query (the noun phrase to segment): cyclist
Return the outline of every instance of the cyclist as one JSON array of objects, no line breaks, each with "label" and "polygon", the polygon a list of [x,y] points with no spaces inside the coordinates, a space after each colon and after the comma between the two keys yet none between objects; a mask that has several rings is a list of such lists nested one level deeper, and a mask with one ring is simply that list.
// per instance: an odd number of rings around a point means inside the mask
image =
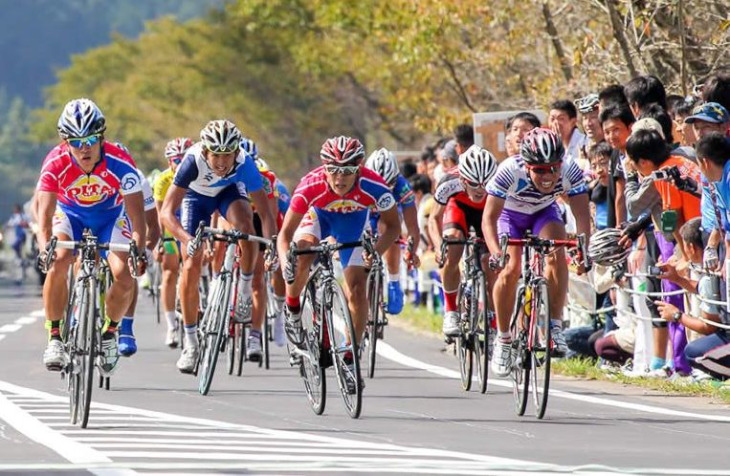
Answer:
[{"label": "cyclist", "polygon": [[[200,351],[197,333],[199,306],[198,284],[201,272],[203,252],[194,242],[193,238],[200,221],[210,224],[211,216],[216,210],[235,228],[247,234],[254,234],[251,208],[248,201],[249,197],[259,210],[265,235],[272,236],[276,233],[276,224],[267,206],[267,199],[262,187],[262,179],[251,157],[240,150],[241,133],[233,123],[227,120],[212,120],[200,132],[200,141],[187,150],[163,202],[161,216],[163,224],[183,245],[183,268],[180,280],[181,305],[185,330],[185,347],[177,363],[178,369],[185,374],[193,372]],[[251,296],[253,272],[256,259],[256,243],[241,244],[242,258],[241,263],[243,296]],[[175,211],[182,206],[181,220],[176,217]]]},{"label": "cyclist", "polygon": [[[39,260],[45,262],[47,255],[45,248],[52,235],[61,240],[81,240],[83,228],[89,228],[101,243],[128,243],[132,238],[141,250],[145,240],[144,201],[139,176],[133,158],[114,144],[104,142],[106,122],[102,113],[93,101],[82,97],[68,102],[58,120],[57,129],[62,142],[51,151],[45,159],[37,189],[39,225],[38,241],[41,249]],[[68,357],[61,342],[60,327],[67,301],[68,291],[67,274],[75,256],[72,250],[58,249],[44,286],[44,305],[49,333],[49,342],[44,354],[44,363],[47,369],[58,371],[66,366]],[[109,375],[115,370],[119,357],[116,335],[118,324],[131,299],[135,284],[127,265],[128,253],[110,252],[106,256],[113,276],[113,282],[106,295],[107,320],[102,329],[102,351],[97,360],[102,374]],[[144,272],[145,258],[139,256],[138,272]]]},{"label": "cyclist", "polygon": [[[562,239],[566,238],[565,225],[556,201],[557,197],[565,195],[576,219],[578,233],[590,236],[590,221],[588,188],[581,169],[574,161],[564,160],[565,152],[561,138],[548,128],[536,128],[526,134],[520,148],[520,155],[513,156],[502,162],[487,187],[486,211],[483,216],[482,226],[489,250],[495,258],[501,257],[499,234],[507,234],[513,238],[522,238],[527,230],[545,239]],[[510,319],[515,302],[517,284],[521,273],[521,261],[520,246],[511,246],[508,250],[509,258],[504,269],[498,274],[493,290],[494,303],[498,321],[498,338],[495,345],[492,364],[493,371],[500,376],[507,376],[511,370],[511,338],[509,330]],[[561,327],[562,313],[567,293],[568,273],[564,250],[559,248],[548,254],[545,275],[548,281],[549,302],[555,355],[565,354],[567,348]]]},{"label": "cyclist", "polygon": [[[157,259],[161,262],[162,275],[160,291],[160,298],[167,324],[167,331],[165,343],[169,348],[176,348],[178,344],[177,340],[176,291],[181,259],[179,245],[170,232],[164,229],[161,218],[163,202],[173,180],[178,167],[184,157],[186,152],[193,144],[192,139],[185,137],[178,137],[168,142],[163,153],[168,162],[168,168],[161,172],[155,180],[153,194],[160,219],[160,227],[166,240],[162,244],[158,251]],[[175,210],[176,214],[179,218],[179,210]]]},{"label": "cyclist", "polygon": [[[377,173],[386,183],[392,192],[397,204],[408,234],[414,240],[413,249],[418,250],[420,235],[418,224],[417,210],[415,204],[415,196],[408,181],[399,172],[397,160],[394,154],[385,148],[381,148],[370,155],[363,166]],[[386,310],[390,314],[399,314],[402,310],[404,302],[404,296],[400,281],[400,247],[398,243],[392,243],[384,255],[388,271],[388,301]],[[371,229],[378,230],[379,214],[372,213],[370,220]],[[419,263],[417,255],[414,251],[407,258],[409,264],[418,267]]]},{"label": "cyclist", "polygon": [[[300,182],[294,193],[278,238],[279,257],[286,256],[293,240],[299,248],[308,248],[318,244],[321,240],[330,236],[339,242],[350,242],[360,240],[364,231],[368,226],[368,217],[371,209],[380,213],[383,229],[375,246],[375,251],[383,254],[398,237],[400,226],[395,199],[384,181],[374,172],[361,166],[365,151],[359,140],[350,137],[339,136],[325,140],[319,155],[323,165],[308,173]],[[367,276],[362,246],[352,249],[344,249],[339,252],[340,261],[344,270],[345,290],[357,340],[363,335],[367,322],[368,306],[366,294]],[[305,255],[298,258],[299,265],[288,261],[284,263],[284,276],[287,282],[286,291],[287,333],[293,345],[301,345],[301,314],[300,295],[306,282],[314,257]],[[355,392],[356,382],[348,381],[348,391]]]},{"label": "cyclist", "polygon": [[457,296],[461,273],[459,267],[464,247],[460,245],[450,245],[445,256],[441,256],[441,245],[444,238],[453,239],[463,239],[468,236],[469,230],[473,228],[479,237],[483,237],[481,226],[487,195],[485,189],[486,185],[497,169],[497,161],[491,153],[477,145],[473,145],[460,156],[457,168],[444,176],[437,187],[434,198],[441,207],[428,219],[431,223],[431,235],[437,255],[437,260],[443,262],[442,279],[444,294],[444,310],[443,333],[448,337],[458,336],[460,332]]}]

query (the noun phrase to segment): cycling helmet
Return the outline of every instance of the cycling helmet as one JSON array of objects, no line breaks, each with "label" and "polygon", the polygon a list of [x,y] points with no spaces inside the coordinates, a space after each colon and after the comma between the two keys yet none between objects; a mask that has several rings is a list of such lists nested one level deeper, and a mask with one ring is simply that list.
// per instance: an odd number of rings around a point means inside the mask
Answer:
[{"label": "cycling helmet", "polygon": [[599,97],[596,93],[591,93],[584,97],[577,99],[574,103],[576,107],[581,114],[585,114],[591,112],[596,109],[599,105]]},{"label": "cycling helmet", "polygon": [[594,262],[603,266],[616,266],[623,263],[631,252],[631,248],[625,248],[618,243],[621,236],[621,230],[614,228],[605,228],[592,235],[588,249],[588,257]]},{"label": "cycling helmet", "polygon": [[394,154],[385,148],[381,148],[370,155],[364,164],[366,168],[372,170],[382,177],[388,185],[393,185],[398,177],[399,171],[397,160]]},{"label": "cycling helmet", "polygon": [[230,121],[223,119],[210,121],[200,132],[200,138],[204,147],[211,152],[222,154],[234,152],[238,150],[242,139],[241,131]]},{"label": "cycling helmet", "polygon": [[165,148],[164,152],[165,158],[169,159],[173,157],[177,157],[185,154],[188,148],[193,145],[192,139],[185,137],[178,137],[168,142]]},{"label": "cycling helmet", "polygon": [[486,185],[487,181],[494,175],[497,169],[497,162],[493,155],[487,150],[475,144],[459,156],[458,167],[459,175],[464,179],[470,182]]},{"label": "cycling helmet", "polygon": [[533,129],[525,134],[521,144],[521,156],[525,163],[529,165],[545,165],[555,163],[561,161],[565,153],[561,138],[549,128],[539,127]]},{"label": "cycling helmet", "polygon": [[249,155],[253,158],[256,159],[258,155],[258,150],[255,142],[247,138],[243,138],[240,143],[241,149],[245,151]]},{"label": "cycling helmet", "polygon": [[320,157],[324,165],[330,164],[335,165],[359,165],[364,156],[364,147],[358,139],[345,136],[337,136],[326,140],[322,146],[320,153]]},{"label": "cycling helmet", "polygon": [[106,129],[104,116],[95,103],[89,99],[85,98],[70,100],[65,106],[63,111],[58,119],[57,128],[58,133],[61,139],[88,137],[95,134],[103,133]]},{"label": "cycling helmet", "polygon": [[263,158],[259,157],[256,157],[255,162],[259,172],[264,173],[270,171],[270,169],[268,165]]}]

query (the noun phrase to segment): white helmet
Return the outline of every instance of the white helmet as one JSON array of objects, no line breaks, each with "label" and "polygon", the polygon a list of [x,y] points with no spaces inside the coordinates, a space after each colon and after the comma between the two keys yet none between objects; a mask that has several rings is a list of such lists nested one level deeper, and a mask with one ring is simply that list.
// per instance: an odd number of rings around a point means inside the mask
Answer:
[{"label": "white helmet", "polygon": [[618,244],[622,234],[621,230],[614,228],[607,228],[598,231],[592,235],[588,249],[588,257],[594,262],[603,266],[616,266],[623,263],[631,252],[631,248],[627,248]]},{"label": "white helmet", "polygon": [[461,177],[470,182],[486,185],[488,181],[495,173],[497,169],[497,162],[493,155],[487,150],[480,147],[476,143],[459,156],[458,170]]},{"label": "white helmet", "polygon": [[77,138],[85,137],[104,132],[106,128],[103,114],[94,102],[86,98],[80,98],[69,101],[66,105],[58,120],[57,129],[60,139]]},{"label": "white helmet", "polygon": [[231,153],[239,150],[242,135],[238,128],[230,121],[224,119],[211,121],[200,131],[200,138],[204,147],[214,153]]},{"label": "white helmet", "polygon": [[399,171],[397,160],[394,154],[384,147],[372,153],[365,162],[365,167],[375,172],[383,178],[388,185],[393,185],[398,177]]}]

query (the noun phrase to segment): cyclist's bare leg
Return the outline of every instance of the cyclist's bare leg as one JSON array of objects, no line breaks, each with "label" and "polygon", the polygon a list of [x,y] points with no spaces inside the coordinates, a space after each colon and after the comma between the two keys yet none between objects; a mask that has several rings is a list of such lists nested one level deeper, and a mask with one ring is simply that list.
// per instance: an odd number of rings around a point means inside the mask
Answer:
[{"label": "cyclist's bare leg", "polygon": [[[445,293],[458,291],[461,276],[459,266],[463,252],[464,246],[460,245],[451,245],[447,247],[446,255],[443,257],[444,263],[442,270],[442,285]],[[464,239],[464,233],[459,228],[452,228],[444,231],[444,237],[455,240],[460,240]]]},{"label": "cyclist's bare leg", "polygon": [[133,285],[132,289],[132,293],[130,302],[123,316],[126,317],[133,317],[135,313],[138,296],[138,286]]},{"label": "cyclist's bare leg", "polygon": [[162,261],[161,299],[165,312],[171,312],[175,311],[176,290],[177,280],[179,273],[179,258],[177,254],[170,254],[164,253]]},{"label": "cyclist's bare leg", "polygon": [[[308,278],[310,268],[315,258],[315,255],[299,255],[297,259],[295,278],[293,284],[286,284],[286,296],[295,297],[300,296]],[[313,235],[304,235],[296,242],[298,249],[307,249],[317,245],[319,243],[319,239]]]},{"label": "cyclist's bare leg", "polygon": [[358,343],[363,336],[367,324],[368,312],[368,306],[366,286],[367,286],[367,274],[364,267],[360,266],[349,266],[344,269],[345,284],[344,291],[347,299]]},{"label": "cyclist's bare leg", "polygon": [[494,281],[493,296],[494,307],[497,318],[498,331],[502,334],[509,333],[510,320],[515,306],[516,292],[521,272],[521,255],[522,247],[518,246],[509,246],[508,251],[509,259],[506,264]]},{"label": "cyclist's bare leg", "polygon": [[132,277],[127,263],[129,254],[127,253],[120,253],[112,252],[107,255],[107,260],[113,277],[113,281],[106,295],[106,313],[108,318],[113,322],[118,323],[127,309],[132,298],[132,294],[136,286],[136,282]]},{"label": "cyclist's bare leg", "polygon": [[[546,256],[546,261],[545,276],[548,282],[549,303],[550,311],[550,318],[554,320],[561,320],[564,306],[567,298],[568,278],[568,268],[565,257],[565,249],[561,247],[554,250]],[[553,221],[546,224],[540,231],[539,236],[548,239],[565,239],[566,235],[564,223]]]},{"label": "cyclist's bare leg", "polygon": [[[56,249],[56,258],[50,270],[48,271],[43,290],[43,296],[46,319],[49,321],[59,321],[63,319],[68,298],[68,269],[74,261],[73,251],[65,249]],[[60,241],[67,241],[72,239],[69,236],[62,234],[56,235]]]},{"label": "cyclist's bare leg", "polygon": [[202,253],[198,253],[194,258],[184,255],[183,268],[180,278],[180,296],[183,321],[186,326],[196,325],[198,321],[199,303],[199,290],[198,285],[201,273],[202,263]]},{"label": "cyclist's bare leg", "polygon": [[261,331],[266,312],[267,304],[267,289],[265,279],[264,261],[263,256],[260,256],[256,263],[252,285],[252,297],[253,301],[252,316],[252,329],[255,330]]},{"label": "cyclist's bare leg", "polygon": [[[253,213],[249,204],[244,200],[236,200],[230,204],[226,214],[226,220],[236,229],[246,234],[255,235],[253,223]],[[242,257],[240,265],[242,273],[249,275],[253,273],[258,255],[258,250],[259,244],[251,241],[241,241],[239,244],[241,251]]]},{"label": "cyclist's bare leg", "polygon": [[394,243],[385,251],[384,256],[385,260],[389,274],[395,275],[400,273],[400,264],[401,252],[400,247],[398,243]]}]

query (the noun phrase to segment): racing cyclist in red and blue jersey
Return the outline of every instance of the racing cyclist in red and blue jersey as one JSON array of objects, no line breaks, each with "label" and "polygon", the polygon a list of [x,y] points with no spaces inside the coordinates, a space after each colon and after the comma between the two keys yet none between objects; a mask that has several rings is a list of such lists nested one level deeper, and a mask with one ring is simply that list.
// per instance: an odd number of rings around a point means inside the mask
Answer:
[{"label": "racing cyclist in red and blue jersey", "polygon": [[[398,237],[400,226],[395,199],[382,178],[374,172],[360,166],[364,156],[364,148],[358,139],[338,135],[325,141],[320,151],[320,156],[323,165],[310,172],[301,180],[292,197],[277,243],[280,257],[286,257],[293,240],[300,249],[312,248],[328,236],[341,243],[359,241],[369,224],[369,215],[372,210],[380,213],[383,228],[375,245],[375,252],[383,254]],[[339,250],[340,261],[344,270],[345,292],[354,325],[356,342],[362,337],[367,323],[368,305],[366,294],[367,275],[362,247]],[[293,345],[301,345],[301,312],[300,295],[305,285],[314,256],[302,255],[297,258],[299,264],[283,261],[285,279],[290,283],[286,286],[287,333]],[[352,377],[353,373],[348,373],[348,392],[354,392],[357,384]]]},{"label": "racing cyclist in red and blue jersey", "polygon": [[[44,161],[36,191],[39,227],[38,242],[41,252],[39,260],[44,263],[47,257],[46,246],[52,235],[61,241],[80,240],[84,229],[88,228],[103,243],[127,244],[133,239],[140,250],[144,248],[146,233],[143,197],[140,178],[134,161],[128,153],[111,143],[104,143],[106,122],[102,112],[92,100],[81,98],[68,102],[58,120],[57,129],[62,142],[51,151]],[[62,371],[69,362],[61,339],[60,329],[68,297],[68,270],[74,260],[74,250],[57,249],[45,282],[43,293],[49,340],[43,359],[47,370]],[[103,375],[110,375],[115,369],[119,359],[119,354],[116,334],[118,325],[131,300],[135,282],[127,265],[128,253],[108,252],[106,256],[114,280],[106,295],[105,303],[107,319],[102,330],[102,350],[97,363]],[[138,273],[144,273],[145,260],[143,254],[138,261]]]}]

